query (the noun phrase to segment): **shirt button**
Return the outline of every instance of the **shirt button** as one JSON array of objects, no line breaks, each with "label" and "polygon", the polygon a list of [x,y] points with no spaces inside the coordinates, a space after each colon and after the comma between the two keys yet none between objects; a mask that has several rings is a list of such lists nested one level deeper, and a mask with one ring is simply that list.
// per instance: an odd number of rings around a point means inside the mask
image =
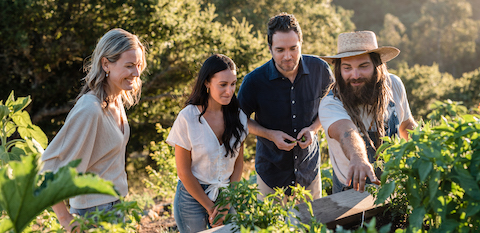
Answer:
[{"label": "shirt button", "polygon": [[297,172],[297,169],[295,167],[294,171]]},{"label": "shirt button", "polygon": [[295,156],[295,160],[296,159],[299,157]]},{"label": "shirt button", "polygon": [[296,118],[296,115],[293,115],[293,118]]},{"label": "shirt button", "polygon": [[292,104],[296,103],[294,102],[296,101],[292,100]]},{"label": "shirt button", "polygon": [[293,184],[296,182],[292,181],[292,185]]},{"label": "shirt button", "polygon": [[292,90],[295,88],[292,86],[291,89]]},{"label": "shirt button", "polygon": [[297,130],[295,129],[292,131],[297,132]]}]

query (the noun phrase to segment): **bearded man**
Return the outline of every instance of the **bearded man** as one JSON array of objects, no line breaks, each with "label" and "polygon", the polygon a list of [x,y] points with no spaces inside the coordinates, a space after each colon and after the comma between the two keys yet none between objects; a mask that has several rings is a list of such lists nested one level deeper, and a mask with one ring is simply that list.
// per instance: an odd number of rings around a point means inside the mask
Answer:
[{"label": "bearded man", "polygon": [[381,143],[381,138],[385,136],[392,136],[396,134],[403,138],[408,139],[407,129],[414,129],[417,125],[412,116],[409,106],[404,85],[399,77],[389,73],[385,63],[398,55],[400,50],[394,47],[378,47],[375,34],[370,31],[358,31],[360,32],[344,33],[340,34],[338,40],[338,55],[320,57],[334,65],[335,82],[329,88],[328,94],[322,99],[319,109],[319,117],[322,125],[326,132],[330,158],[333,166],[333,194],[352,188],[363,193],[366,182],[380,184],[371,164],[376,160],[375,155],[376,149]]}]

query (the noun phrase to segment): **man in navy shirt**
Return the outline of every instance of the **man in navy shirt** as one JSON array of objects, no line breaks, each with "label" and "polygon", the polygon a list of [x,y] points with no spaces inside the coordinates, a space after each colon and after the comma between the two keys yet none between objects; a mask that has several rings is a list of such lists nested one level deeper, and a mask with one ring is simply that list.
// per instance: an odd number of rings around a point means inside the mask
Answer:
[{"label": "man in navy shirt", "polygon": [[[255,119],[249,119],[248,125],[250,133],[257,135],[256,157],[255,166],[257,173],[257,181],[260,192],[264,195],[274,192],[275,187],[287,188],[287,195],[291,192],[289,186],[299,184],[311,191],[314,199],[320,198],[322,191],[321,186],[319,148],[317,137],[317,132],[321,127],[318,115],[319,103],[325,91],[332,82],[332,73],[327,63],[316,56],[301,55],[302,33],[297,20],[293,15],[282,13],[271,18],[268,24],[268,43],[272,57],[270,61],[246,75],[240,88],[238,97],[242,110],[249,116],[255,112]],[[263,200],[263,195],[258,197]]]}]

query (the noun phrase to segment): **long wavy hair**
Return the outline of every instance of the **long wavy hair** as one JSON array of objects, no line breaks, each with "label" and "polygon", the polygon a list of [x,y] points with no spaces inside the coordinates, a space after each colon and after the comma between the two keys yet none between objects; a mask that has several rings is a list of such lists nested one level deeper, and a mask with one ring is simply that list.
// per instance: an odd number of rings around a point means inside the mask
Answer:
[{"label": "long wavy hair", "polygon": [[367,130],[362,121],[360,113],[362,108],[368,115],[373,114],[373,119],[377,129],[375,133],[377,137],[376,145],[380,145],[381,139],[385,134],[384,118],[387,112],[388,103],[393,99],[392,94],[389,84],[390,80],[388,77],[388,71],[386,65],[382,62],[378,53],[369,53],[374,67],[373,79],[374,85],[371,94],[371,103],[360,105],[356,105],[350,101],[346,101],[347,91],[347,84],[341,74],[341,59],[336,59],[333,61],[334,67],[335,79],[336,81],[330,85],[329,90],[326,94],[331,90],[336,98],[339,98],[342,102],[346,110],[353,122],[361,132],[364,135],[369,138],[369,142],[374,149],[375,147],[373,141],[369,137]]},{"label": "long wavy hair", "polygon": [[[186,102],[186,105],[198,105],[204,107],[198,118],[198,119],[201,124],[201,118],[205,113],[208,106],[209,94],[205,85],[206,82],[210,82],[211,78],[217,73],[229,69],[233,71],[236,71],[236,66],[232,59],[222,54],[215,54],[206,59],[200,70],[192,93]],[[241,143],[241,137],[245,130],[239,118],[240,106],[235,94],[234,93],[229,105],[223,105],[222,108],[225,129],[221,137],[226,149],[225,158],[230,154],[232,158],[237,151],[236,149]],[[230,141],[233,136],[235,140],[231,146]]]},{"label": "long wavy hair", "polygon": [[[106,108],[111,101],[106,91],[107,82],[106,73],[103,69],[101,62],[104,56],[108,61],[113,63],[119,60],[122,53],[134,49],[140,48],[142,51],[142,55],[140,67],[140,74],[146,69],[146,51],[145,47],[136,36],[122,29],[117,28],[109,31],[103,36],[101,38],[97,44],[92,55],[85,60],[83,70],[88,74],[82,79],[85,83],[76,99],[77,100],[91,90],[102,102],[102,107]],[[142,82],[140,78],[135,78],[132,90],[123,91],[121,95],[124,106],[128,108],[138,103],[141,93]]]}]

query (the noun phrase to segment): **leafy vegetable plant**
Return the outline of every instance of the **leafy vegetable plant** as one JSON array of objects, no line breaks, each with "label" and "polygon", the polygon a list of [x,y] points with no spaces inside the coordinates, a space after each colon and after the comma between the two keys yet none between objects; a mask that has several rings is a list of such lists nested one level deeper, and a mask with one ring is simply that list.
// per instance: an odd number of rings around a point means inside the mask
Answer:
[{"label": "leafy vegetable plant", "polygon": [[[29,114],[24,110],[26,106],[30,104],[31,100],[30,97],[22,97],[15,99],[13,90],[4,104],[0,99],[0,140],[1,138],[0,147],[0,169],[11,160],[20,160],[20,155],[24,155],[29,152],[37,152],[42,150],[47,147],[48,140],[46,136],[40,128],[32,123]],[[20,135],[20,139],[8,140],[16,131]],[[26,144],[30,144],[34,143],[37,147],[31,147]]]},{"label": "leafy vegetable plant", "polygon": [[376,203],[384,203],[389,197],[391,203],[400,202],[406,202],[406,209],[409,215],[409,230],[428,230],[432,232],[478,232],[480,228],[480,115],[463,115],[449,120],[444,116],[439,126],[430,126],[426,124],[410,132],[411,140],[407,141],[403,140],[384,138],[384,143],[379,149],[380,157],[385,161],[384,172],[381,177],[382,184],[378,192]]},{"label": "leafy vegetable plant", "polygon": [[[30,103],[30,97],[24,97],[15,99],[12,92],[4,104],[0,100],[0,136],[1,140],[0,153],[2,163],[0,170],[0,203],[1,209],[0,232],[12,231],[17,232],[22,232],[35,217],[51,206],[70,197],[85,194],[104,194],[118,196],[113,186],[112,182],[104,180],[93,174],[78,174],[75,168],[80,162],[79,160],[73,161],[66,166],[60,168],[56,173],[48,172],[39,175],[41,167],[41,154],[48,143],[45,135],[39,127],[32,124],[28,113],[22,110]],[[20,133],[21,139],[8,139],[16,132]]]}]

